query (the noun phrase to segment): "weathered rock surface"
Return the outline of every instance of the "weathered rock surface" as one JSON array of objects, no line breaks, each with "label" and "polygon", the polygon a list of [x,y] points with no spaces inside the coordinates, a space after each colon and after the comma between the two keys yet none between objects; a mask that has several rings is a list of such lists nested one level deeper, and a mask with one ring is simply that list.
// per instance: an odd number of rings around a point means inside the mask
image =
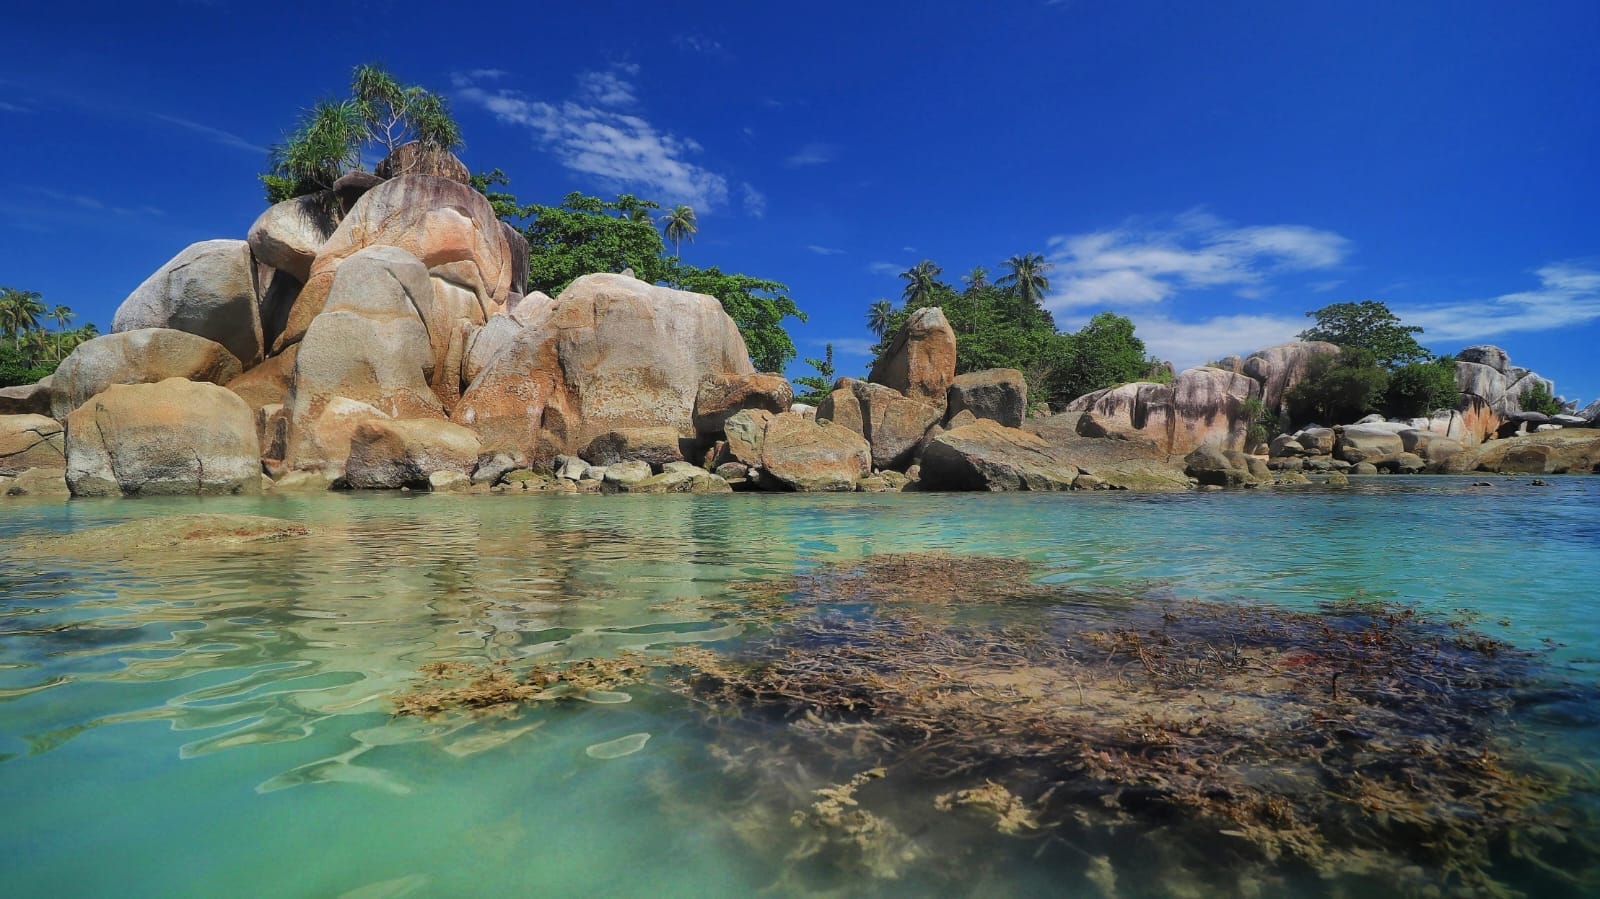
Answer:
[{"label": "weathered rock surface", "polygon": [[962,411],[970,411],[976,418],[994,420],[1007,427],[1021,428],[1027,409],[1027,383],[1022,373],[1016,369],[998,368],[963,374],[955,378],[948,392],[947,423]]},{"label": "weathered rock surface", "polygon": [[1248,400],[1259,395],[1260,384],[1244,375],[1208,367],[1185,370],[1171,385],[1137,382],[1086,395],[1070,404],[1066,411],[1081,413],[1077,431],[1083,436],[1121,438],[1136,436],[1151,440],[1166,453],[1182,456],[1202,445],[1213,445],[1226,449],[1242,450],[1249,424],[1243,408]]},{"label": "weathered rock surface", "polygon": [[[360,198],[319,252],[273,349],[277,351],[303,338],[312,321],[324,308],[340,265],[368,246],[392,246],[406,251],[422,263],[438,280],[460,288],[473,299],[477,312],[470,317],[479,325],[500,308],[511,291],[512,266],[506,237],[486,198],[465,184],[428,174],[398,176],[372,188]],[[446,313],[465,312],[450,298],[439,298],[422,316],[432,330],[449,323]]]},{"label": "weathered rock surface", "polygon": [[54,497],[65,498],[71,494],[61,468],[35,468],[21,471],[14,477],[0,478],[0,488],[6,496],[44,498]]},{"label": "weathered rock surface", "polygon": [[679,462],[669,464],[661,473],[642,480],[620,484],[622,491],[629,493],[694,493],[699,494],[732,492],[730,485],[721,477],[686,463]]},{"label": "weathered rock surface", "polygon": [[1456,354],[1457,361],[1483,365],[1503,374],[1509,369],[1510,365],[1508,354],[1501,348],[1491,345],[1477,345],[1464,348]]},{"label": "weathered rock surface", "polygon": [[1590,429],[1565,429],[1490,441],[1444,460],[1442,471],[1453,473],[1476,471],[1540,474],[1563,474],[1600,473],[1600,433]]},{"label": "weathered rock surface", "polygon": [[477,429],[495,447],[528,447],[532,457],[543,433],[559,452],[573,452],[607,431],[632,428],[668,427],[692,434],[694,405],[702,383],[716,375],[753,375],[747,349],[735,325],[713,297],[650,285],[623,275],[597,274],[579,278],[517,335],[474,380],[452,413],[452,420]]},{"label": "weathered rock surface", "polygon": [[816,417],[845,427],[863,437],[871,445],[873,466],[879,469],[904,470],[912,461],[913,455],[931,428],[938,424],[943,414],[941,407],[903,394],[885,385],[844,378],[817,409]]},{"label": "weathered rock surface", "polygon": [[1080,413],[1065,413],[1045,418],[1030,419],[1024,429],[1040,437],[1062,452],[1083,471],[1101,480],[1106,487],[1141,492],[1181,492],[1191,489],[1191,483],[1183,471],[1181,457],[1173,457],[1153,441],[1135,436],[1113,439],[1083,437],[1076,432]]},{"label": "weathered rock surface", "polygon": [[1334,448],[1334,456],[1353,464],[1365,462],[1375,463],[1394,457],[1405,451],[1404,443],[1396,429],[1381,423],[1346,426],[1337,431],[1338,436]]},{"label": "weathered rock surface", "polygon": [[[524,295],[528,290],[528,284],[530,257],[530,249],[525,234],[502,220],[501,227],[507,242],[512,269],[510,288],[510,295]],[[508,309],[511,304],[508,297]]]},{"label": "weathered rock surface", "polygon": [[1080,474],[1078,466],[1067,457],[1065,452],[1036,435],[986,419],[936,436],[925,448],[921,462],[921,484],[924,489],[974,491],[1046,491],[1070,489]]},{"label": "weathered rock surface", "polygon": [[48,416],[33,414],[0,415],[0,475],[12,476],[29,469],[65,469],[65,440],[61,424]]},{"label": "weathered rock surface", "polygon": [[1460,442],[1430,431],[1418,429],[1409,429],[1398,432],[1404,452],[1418,456],[1427,463],[1437,465],[1464,451],[1464,447]]},{"label": "weathered rock surface", "polygon": [[360,197],[386,180],[373,173],[362,171],[353,171],[345,174],[334,182],[332,189],[340,205],[342,214],[348,214]]},{"label": "weathered rock surface", "polygon": [[190,245],[162,266],[127,297],[114,313],[112,333],[152,328],[170,329],[189,333],[220,343],[244,365],[252,364],[262,357],[262,328],[258,312],[255,268],[245,240],[210,240]]},{"label": "weathered rock surface", "polygon": [[261,488],[260,450],[252,409],[234,393],[216,385],[173,378],[153,384],[112,385],[66,417],[66,479],[74,496],[87,496],[257,493]]},{"label": "weathered rock surface", "polygon": [[714,373],[701,384],[694,403],[693,416],[693,428],[702,435],[714,435],[722,432],[727,419],[738,412],[747,409],[763,409],[776,415],[788,411],[793,401],[792,385],[782,375],[773,373],[754,373],[746,374]]},{"label": "weathered rock surface", "polygon": [[1313,359],[1323,356],[1335,356],[1340,349],[1332,343],[1297,341],[1259,350],[1243,360],[1240,371],[1260,383],[1263,408],[1284,416],[1288,413],[1286,398],[1289,392],[1303,380]]},{"label": "weathered rock surface", "polygon": [[1225,450],[1213,445],[1201,445],[1185,456],[1185,472],[1203,485],[1221,487],[1239,487],[1256,483],[1257,477],[1252,473],[1248,458],[1236,450]]},{"label": "weathered rock surface", "polygon": [[956,356],[956,342],[954,333],[941,308],[931,307],[916,310],[892,339],[889,346],[872,370],[867,380],[893,388],[908,397],[931,403],[942,408],[948,399],[948,391],[955,378]]},{"label": "weathered rock surface", "polygon": [[375,167],[374,173],[378,178],[389,179],[404,175],[428,175],[446,178],[464,185],[470,185],[470,170],[448,149],[428,147],[417,141],[411,141],[397,147]]},{"label": "weathered rock surface", "polygon": [[645,462],[657,469],[669,463],[685,461],[685,445],[693,445],[693,440],[683,436],[678,429],[669,427],[649,428],[625,428],[607,432],[592,439],[579,454],[585,463],[600,466],[607,466],[626,461],[636,460]]},{"label": "weathered rock surface", "polygon": [[402,487],[427,487],[431,475],[444,471],[457,472],[466,477],[475,467],[482,447],[476,434],[465,428],[444,421],[430,420],[370,420],[359,425],[354,432],[343,478],[349,486],[359,489],[396,489]]},{"label": "weathered rock surface", "polygon": [[0,388],[0,415],[40,414],[49,416],[51,408],[53,376],[48,376],[37,383]]},{"label": "weathered rock surface", "polygon": [[[871,448],[860,435],[840,425],[813,421],[796,414],[786,412],[769,418],[761,437],[758,464],[765,474],[774,479],[787,489],[806,492],[853,492],[856,480],[871,472]],[[730,422],[747,415],[753,420],[770,413],[761,410],[740,412]]]},{"label": "weathered rock surface", "polygon": [[272,205],[259,216],[250,228],[247,238],[249,249],[259,263],[290,274],[302,284],[309,278],[312,263],[318,253],[337,227],[336,207],[337,199],[332,193],[324,192],[299,197]]},{"label": "weathered rock surface", "polygon": [[105,335],[81,344],[63,361],[52,377],[51,394],[51,415],[59,420],[97,394],[116,384],[154,383],[173,378],[224,384],[239,376],[242,370],[240,360],[219,343],[191,333],[170,329],[146,328]]},{"label": "weathered rock surface", "polygon": [[290,423],[286,461],[290,468],[313,468],[342,462],[341,439],[326,443],[329,429],[315,425],[336,397],[365,404],[392,418],[444,418],[443,408],[428,383],[435,362],[417,307],[432,297],[427,270],[404,250],[378,245],[355,253],[341,266],[330,291],[325,311],[315,319],[297,349],[290,390],[284,406]]}]

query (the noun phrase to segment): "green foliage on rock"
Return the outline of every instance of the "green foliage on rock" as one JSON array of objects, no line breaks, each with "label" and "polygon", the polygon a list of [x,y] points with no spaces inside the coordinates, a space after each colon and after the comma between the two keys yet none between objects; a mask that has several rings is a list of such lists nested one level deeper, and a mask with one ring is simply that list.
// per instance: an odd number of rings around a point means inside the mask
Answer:
[{"label": "green foliage on rock", "polygon": [[1300,333],[1298,338],[1309,341],[1324,341],[1367,352],[1378,364],[1390,369],[1409,363],[1426,361],[1432,355],[1412,337],[1422,332],[1422,327],[1405,325],[1383,302],[1369,300],[1331,304],[1306,314],[1316,320],[1316,325]]},{"label": "green foliage on rock", "polygon": [[1127,318],[1107,312],[1096,316],[1077,333],[1058,333],[1052,314],[1042,304],[1050,283],[1045,273],[1051,267],[1039,253],[1013,256],[1003,264],[1007,273],[992,283],[985,268],[976,268],[964,277],[967,287],[959,292],[939,278],[943,269],[928,259],[900,274],[906,283],[899,309],[881,300],[868,307],[868,323],[880,339],[873,349],[874,361],[886,351],[894,335],[916,308],[941,307],[957,338],[957,374],[992,368],[1015,368],[1025,373],[1032,399],[1060,404],[1097,390],[1133,381],[1156,368]]},{"label": "green foliage on rock", "polygon": [[295,128],[269,150],[269,170],[260,175],[269,204],[330,188],[339,177],[362,166],[362,149],[369,146],[382,149],[385,156],[401,144],[416,141],[429,148],[450,150],[460,146],[463,139],[443,97],[418,86],[402,84],[381,67],[369,64],[354,68],[349,98],[322,100],[303,113]]},{"label": "green foliage on rock", "polygon": [[836,379],[833,344],[828,342],[825,346],[825,353],[823,359],[809,358],[805,360],[818,374],[798,377],[794,379],[795,386],[806,388],[807,392],[794,397],[798,402],[814,405],[819,404],[831,391]]},{"label": "green foliage on rock", "polygon": [[1410,418],[1428,415],[1436,411],[1454,409],[1461,397],[1456,378],[1456,359],[1452,356],[1442,356],[1426,362],[1415,362],[1402,365],[1390,373],[1384,404],[1384,415],[1395,418]]},{"label": "green foliage on rock", "polygon": [[1317,355],[1309,361],[1304,379],[1287,393],[1289,417],[1297,425],[1315,422],[1325,425],[1348,423],[1380,410],[1389,385],[1389,373],[1378,364],[1370,350],[1350,347],[1335,355]]},{"label": "green foliage on rock", "polygon": [[1552,415],[1560,414],[1563,410],[1561,405],[1553,395],[1548,386],[1541,382],[1536,381],[1521,394],[1519,402],[1523,411]]}]

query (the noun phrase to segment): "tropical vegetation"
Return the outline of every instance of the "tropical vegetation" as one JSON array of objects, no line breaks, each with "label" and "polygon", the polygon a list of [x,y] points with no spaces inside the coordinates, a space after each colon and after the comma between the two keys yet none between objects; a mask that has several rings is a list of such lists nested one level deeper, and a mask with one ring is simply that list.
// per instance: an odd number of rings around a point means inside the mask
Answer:
[{"label": "tropical vegetation", "polygon": [[966,286],[960,290],[940,279],[944,270],[932,260],[921,261],[900,274],[905,283],[899,307],[884,299],[874,301],[867,309],[867,324],[879,339],[873,350],[874,362],[886,351],[893,335],[916,308],[940,307],[957,336],[957,373],[993,368],[1013,368],[1024,372],[1034,403],[1063,404],[1089,392],[1146,377],[1154,366],[1129,319],[1107,312],[1097,315],[1075,333],[1058,332],[1053,316],[1043,305],[1050,286],[1048,273],[1052,266],[1041,253],[1014,255],[1003,263],[1000,277],[991,281],[987,268],[976,267],[963,277]]},{"label": "tropical vegetation", "polygon": [[[69,323],[76,317],[69,307],[60,304],[47,308],[40,293],[0,286],[0,387],[33,383],[53,373],[59,363],[79,345],[99,334],[94,324],[88,323],[78,328],[68,328]],[[45,319],[56,324],[53,330],[44,326]]]},{"label": "tropical vegetation", "polygon": [[1305,377],[1286,397],[1290,424],[1350,422],[1374,413],[1396,418],[1412,418],[1455,407],[1459,400],[1454,356],[1437,356],[1418,343],[1415,336],[1424,332],[1420,326],[1407,325],[1381,301],[1334,303],[1307,313],[1317,324],[1299,334],[1300,339],[1332,342],[1341,348],[1337,356],[1316,356],[1308,365]]},{"label": "tropical vegetation", "polygon": [[362,169],[363,151],[369,149],[386,155],[402,144],[416,140],[426,148],[452,150],[462,145],[461,131],[449,113],[446,99],[419,86],[403,84],[379,65],[367,64],[354,68],[348,99],[324,99],[303,112],[294,129],[269,151],[269,170],[260,175],[269,204],[328,189],[344,174]]}]

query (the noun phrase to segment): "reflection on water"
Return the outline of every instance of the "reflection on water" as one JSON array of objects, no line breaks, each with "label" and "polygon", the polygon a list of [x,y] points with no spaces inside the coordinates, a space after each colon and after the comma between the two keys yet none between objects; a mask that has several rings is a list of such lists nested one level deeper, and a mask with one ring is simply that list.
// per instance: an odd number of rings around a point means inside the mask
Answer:
[{"label": "reflection on water", "polygon": [[[231,892],[377,896],[499,892],[736,895],[769,886],[774,878],[716,826],[696,826],[683,797],[723,797],[725,764],[707,756],[699,721],[663,695],[429,719],[391,717],[392,702],[429,662],[545,662],[731,641],[744,627],[725,613],[739,582],[786,578],[820,563],[895,551],[1024,556],[1046,566],[1045,580],[1096,590],[1302,606],[1347,595],[1414,601],[1437,610],[1475,609],[1493,633],[1529,647],[1555,636],[1566,676],[1592,682],[1600,635],[1570,626],[1588,612],[1592,560],[1600,546],[1600,486],[1576,478],[1542,490],[1508,478],[1489,491],[1450,479],[1386,479],[1342,493],[1216,494],[1188,496],[486,497],[344,495],[6,505],[0,535],[0,639],[0,793],[10,810],[0,825],[14,895],[122,892],[158,896]],[[198,512],[264,515],[306,522],[315,532],[302,539],[66,558],[10,552],[40,535]],[[973,894],[1026,891],[1031,874],[1024,859],[961,886]],[[1594,736],[1593,710],[1577,709],[1550,728]]]}]

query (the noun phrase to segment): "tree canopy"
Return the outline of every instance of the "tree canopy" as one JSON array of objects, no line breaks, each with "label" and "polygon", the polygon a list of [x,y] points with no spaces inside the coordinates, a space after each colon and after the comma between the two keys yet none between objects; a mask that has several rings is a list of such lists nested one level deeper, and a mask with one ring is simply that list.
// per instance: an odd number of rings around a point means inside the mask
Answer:
[{"label": "tree canopy", "polygon": [[342,175],[362,168],[362,150],[368,147],[381,148],[385,155],[401,144],[416,140],[428,148],[454,149],[463,143],[459,128],[449,113],[446,99],[419,86],[403,84],[380,66],[369,64],[354,68],[349,99],[325,99],[303,112],[294,129],[269,150],[269,170],[258,176],[265,186],[268,203],[274,203],[330,188]]},{"label": "tree canopy", "polygon": [[[76,316],[69,307],[59,304],[47,309],[40,293],[0,286],[0,344],[0,387],[34,383],[51,374],[62,359],[80,344],[99,335],[92,322],[74,330],[66,327]],[[55,330],[48,330],[40,323],[45,317],[57,324]]]},{"label": "tree canopy", "polygon": [[1405,325],[1382,301],[1368,301],[1335,303],[1307,313],[1317,324],[1298,335],[1301,340],[1330,342],[1345,348],[1353,348],[1367,351],[1378,364],[1390,369],[1409,363],[1427,361],[1432,355],[1416,341],[1413,335],[1422,333],[1422,327]]}]

